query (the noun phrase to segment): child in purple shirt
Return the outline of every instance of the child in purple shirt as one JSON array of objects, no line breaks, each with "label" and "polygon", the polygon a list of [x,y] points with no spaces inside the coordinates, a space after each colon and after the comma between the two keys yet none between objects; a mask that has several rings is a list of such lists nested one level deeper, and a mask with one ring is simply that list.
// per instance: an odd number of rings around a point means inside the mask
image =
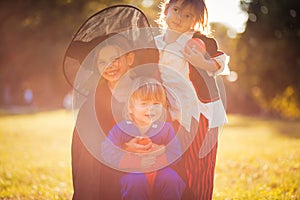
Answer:
[{"label": "child in purple shirt", "polygon": [[[110,131],[106,141],[102,145],[102,155],[107,163],[112,167],[127,172],[120,180],[122,199],[166,199],[179,200],[185,188],[185,184],[178,174],[169,166],[181,156],[181,151],[179,142],[176,137],[175,132],[171,124],[165,121],[164,117],[166,101],[166,95],[163,86],[156,80],[148,78],[138,78],[135,82],[126,107],[127,112],[126,114],[128,119],[122,121],[115,125]],[[137,145],[142,138],[147,138],[144,140],[150,148],[146,151],[140,152],[134,152],[125,144],[133,139],[137,139]]]}]

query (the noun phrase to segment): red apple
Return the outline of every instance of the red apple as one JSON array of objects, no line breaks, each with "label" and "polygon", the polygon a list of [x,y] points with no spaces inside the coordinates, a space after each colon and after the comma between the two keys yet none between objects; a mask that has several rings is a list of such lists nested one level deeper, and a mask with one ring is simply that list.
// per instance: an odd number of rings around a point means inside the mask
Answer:
[{"label": "red apple", "polygon": [[137,141],[137,143],[143,145],[147,145],[152,142],[150,138],[146,137],[139,137]]},{"label": "red apple", "polygon": [[188,40],[186,44],[185,43],[184,51],[187,53],[189,53],[189,51],[187,47],[187,46],[191,48],[193,51],[193,49],[197,49],[199,51],[203,54],[207,53],[206,52],[206,48],[205,44],[201,39],[197,38],[193,38],[189,40]]}]

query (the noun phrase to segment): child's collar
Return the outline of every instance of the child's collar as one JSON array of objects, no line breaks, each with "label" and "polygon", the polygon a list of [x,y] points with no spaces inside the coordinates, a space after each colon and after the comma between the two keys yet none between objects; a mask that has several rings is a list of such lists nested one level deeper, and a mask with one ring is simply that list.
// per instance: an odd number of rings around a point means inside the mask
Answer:
[{"label": "child's collar", "polygon": [[[141,134],[139,130],[135,124],[130,120],[125,120],[118,123],[118,127],[124,132],[129,135],[133,137],[140,136],[141,136]],[[147,131],[147,136],[151,137],[157,134],[162,128],[164,124],[165,123],[158,121],[154,121],[156,122],[153,122]]]}]

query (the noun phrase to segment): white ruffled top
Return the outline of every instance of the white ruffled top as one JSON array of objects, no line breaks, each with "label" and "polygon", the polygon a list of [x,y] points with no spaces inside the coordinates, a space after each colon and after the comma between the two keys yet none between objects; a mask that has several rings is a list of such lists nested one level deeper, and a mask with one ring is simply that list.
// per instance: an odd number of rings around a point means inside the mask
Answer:
[{"label": "white ruffled top", "polygon": [[[203,103],[198,99],[197,94],[193,85],[189,78],[189,63],[184,58],[180,51],[183,51],[186,42],[191,39],[195,32],[191,31],[192,32],[187,32],[181,35],[175,42],[168,44],[163,40],[163,35],[156,36],[155,39],[156,44],[160,52],[159,67],[163,84],[167,90],[167,94],[170,105],[169,109],[172,120],[178,120],[181,125],[188,131],[190,131],[192,118],[193,117],[198,121],[201,113],[208,119],[209,128],[217,127],[227,123],[227,119],[225,110],[222,101],[220,100],[207,103]],[[229,57],[223,54],[213,58],[221,67],[215,74],[208,73],[209,76],[215,76],[220,74],[224,75],[229,73],[229,69],[228,65]]]}]

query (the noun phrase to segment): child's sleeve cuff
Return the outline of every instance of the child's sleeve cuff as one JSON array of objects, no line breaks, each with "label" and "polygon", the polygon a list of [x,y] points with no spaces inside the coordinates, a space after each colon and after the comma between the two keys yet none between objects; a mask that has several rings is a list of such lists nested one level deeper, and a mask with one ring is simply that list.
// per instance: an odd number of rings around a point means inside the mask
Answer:
[{"label": "child's sleeve cuff", "polygon": [[228,65],[230,58],[229,56],[222,52],[219,53],[213,57],[211,57],[212,60],[216,62],[216,63],[219,67],[217,71],[213,72],[207,72],[208,75],[211,76],[225,75],[229,75],[230,74],[230,70]]}]

